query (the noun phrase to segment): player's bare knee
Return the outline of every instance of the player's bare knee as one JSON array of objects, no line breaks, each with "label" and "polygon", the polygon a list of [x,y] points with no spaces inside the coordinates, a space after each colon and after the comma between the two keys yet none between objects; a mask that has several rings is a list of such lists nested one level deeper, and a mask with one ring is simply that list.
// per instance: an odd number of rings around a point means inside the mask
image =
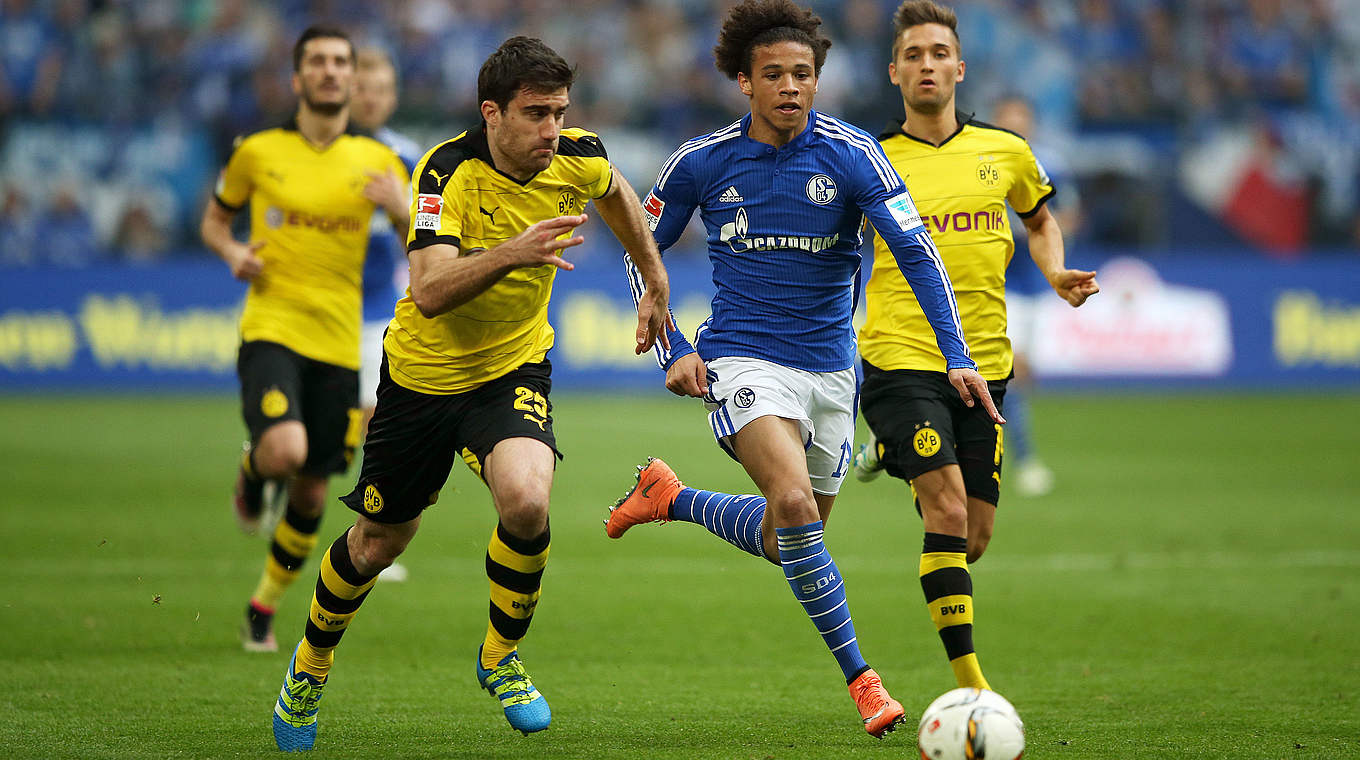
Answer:
[{"label": "player's bare knee", "polygon": [[306,475],[298,475],[289,483],[288,496],[289,510],[297,513],[302,516],[311,518],[320,517],[323,513],[327,504],[328,486],[326,478]]},{"label": "player's bare knee", "polygon": [[398,525],[387,525],[360,518],[350,532],[347,543],[354,566],[362,575],[375,575],[390,566],[404,551],[414,533],[413,523]]},{"label": "player's bare knee", "polygon": [[809,493],[801,489],[795,488],[783,492],[767,495],[767,505],[783,523],[794,525],[804,525],[820,520],[820,515],[816,503]]},{"label": "player's bare knee", "polygon": [[918,499],[921,507],[923,519],[928,526],[932,526],[935,532],[940,532],[952,535],[964,535],[968,528],[968,515],[965,501],[951,496],[948,492],[922,493],[918,491]]},{"label": "player's bare knee", "polygon": [[502,501],[498,506],[500,520],[512,534],[525,539],[530,539],[540,535],[547,526],[549,505],[547,496],[535,496],[527,494],[514,494]]},{"label": "player's bare knee", "polygon": [[288,477],[298,472],[305,463],[308,453],[306,434],[305,429],[298,423],[289,421],[270,428],[264,435],[256,447],[255,456],[256,465],[264,476],[273,478]]},{"label": "player's bare knee", "polygon": [[394,542],[382,536],[367,536],[360,541],[356,551],[351,548],[351,560],[359,572],[364,575],[375,575],[390,566],[402,552],[404,548],[404,542]]}]

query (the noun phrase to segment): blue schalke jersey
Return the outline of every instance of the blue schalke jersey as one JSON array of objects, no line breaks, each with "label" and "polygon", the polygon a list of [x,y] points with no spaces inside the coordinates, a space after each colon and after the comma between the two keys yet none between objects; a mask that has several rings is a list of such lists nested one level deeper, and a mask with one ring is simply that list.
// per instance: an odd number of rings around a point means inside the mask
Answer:
[{"label": "blue schalke jersey", "polygon": [[[866,215],[884,237],[927,314],[949,368],[974,367],[963,337],[954,296],[942,261],[905,186],[875,139],[860,129],[813,110],[806,129],[782,149],[748,138],[751,115],[716,132],[687,141],[667,160],[642,206],[659,247],[663,252],[678,240],[696,208],[705,227],[715,289],[711,316],[697,330],[693,349],[679,330],[669,330],[670,352],[657,344],[657,360],[664,367],[695,349],[705,361],[729,355],[756,358],[815,373],[852,368],[857,354],[852,319]],[[634,300],[644,291],[641,275],[625,254]]]},{"label": "blue schalke jersey", "polygon": [[[406,230],[395,231],[385,210],[377,208],[371,221],[370,234],[363,275],[363,322],[386,321],[392,318],[395,304],[404,294],[397,281],[398,270],[405,268]],[[397,154],[410,173],[425,152],[411,139],[384,126],[374,132],[374,137],[385,144]]]}]

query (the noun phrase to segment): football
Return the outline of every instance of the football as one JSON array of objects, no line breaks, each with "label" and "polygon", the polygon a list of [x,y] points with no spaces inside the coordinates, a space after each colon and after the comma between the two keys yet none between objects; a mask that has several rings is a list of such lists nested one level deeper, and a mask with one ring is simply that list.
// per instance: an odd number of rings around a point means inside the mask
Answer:
[{"label": "football", "polygon": [[1016,760],[1022,756],[1025,744],[1024,727],[1018,713],[1008,700],[993,691],[970,688],[958,688],[945,693],[933,701],[924,711],[918,729],[918,746],[923,760]]}]

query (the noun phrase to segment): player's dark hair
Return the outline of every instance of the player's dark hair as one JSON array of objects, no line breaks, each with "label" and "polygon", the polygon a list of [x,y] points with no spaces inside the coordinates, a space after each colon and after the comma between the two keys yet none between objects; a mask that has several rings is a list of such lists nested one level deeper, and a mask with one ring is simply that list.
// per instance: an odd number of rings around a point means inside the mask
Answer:
[{"label": "player's dark hair", "polygon": [[541,93],[552,92],[564,87],[569,90],[576,76],[576,70],[559,55],[539,39],[522,36],[515,36],[505,41],[483,64],[478,75],[477,92],[478,102],[493,101],[503,112],[519,91],[524,88]]},{"label": "player's dark hair", "polygon": [[789,41],[809,46],[814,56],[814,70],[819,75],[832,42],[817,32],[823,20],[809,9],[801,7],[790,0],[746,0],[730,9],[722,27],[714,51],[715,67],[730,79],[736,79],[739,72],[750,77],[754,48]]},{"label": "player's dark hair", "polygon": [[955,40],[955,45],[961,56],[961,46],[957,29],[957,17],[952,8],[940,5],[932,0],[905,0],[894,13],[894,30],[893,59],[897,55],[902,35],[907,29],[924,24],[939,24],[951,30]]},{"label": "player's dark hair", "polygon": [[353,63],[355,56],[355,50],[352,40],[345,31],[337,27],[325,25],[314,25],[307,28],[298,39],[293,50],[293,67],[295,72],[300,71],[301,63],[303,58],[305,45],[311,40],[321,38],[332,38],[344,40],[350,48],[350,59]]}]

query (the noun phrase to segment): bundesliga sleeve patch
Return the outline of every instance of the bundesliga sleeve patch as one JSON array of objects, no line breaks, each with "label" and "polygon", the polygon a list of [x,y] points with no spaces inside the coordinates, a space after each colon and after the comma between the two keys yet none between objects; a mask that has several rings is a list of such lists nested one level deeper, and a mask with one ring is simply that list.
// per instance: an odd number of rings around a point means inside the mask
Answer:
[{"label": "bundesliga sleeve patch", "polygon": [[659,199],[653,190],[649,192],[643,204],[644,213],[649,227],[651,231],[655,232],[661,217],[664,210],[665,202]]},{"label": "bundesliga sleeve patch", "polygon": [[417,200],[417,211],[414,222],[414,229],[438,232],[442,213],[443,200],[442,195],[428,194],[419,194]]},{"label": "bundesliga sleeve patch", "polygon": [[884,205],[899,225],[901,230],[907,231],[923,225],[922,220],[908,192],[904,192],[886,201]]}]

